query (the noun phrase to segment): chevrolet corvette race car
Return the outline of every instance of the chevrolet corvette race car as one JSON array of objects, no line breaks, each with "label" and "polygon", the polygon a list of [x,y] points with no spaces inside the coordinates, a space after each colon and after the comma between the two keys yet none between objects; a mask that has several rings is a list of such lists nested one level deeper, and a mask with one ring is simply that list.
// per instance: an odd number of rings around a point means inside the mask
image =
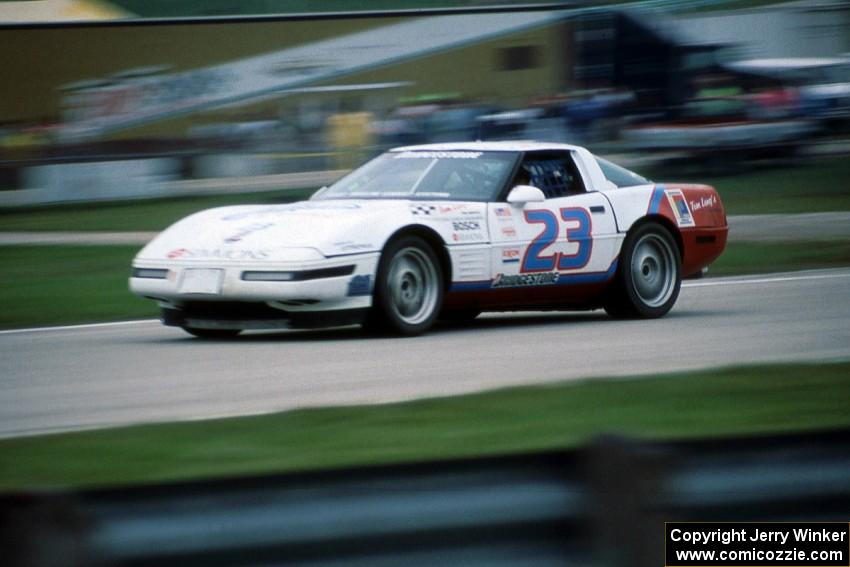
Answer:
[{"label": "chevrolet corvette race car", "polygon": [[576,146],[533,142],[475,142],[403,147],[384,153],[302,203],[227,207],[201,211],[178,222],[153,239],[133,260],[130,290],[160,303],[163,322],[202,337],[226,337],[247,329],[300,328],[360,324],[410,336],[427,331],[437,319],[470,320],[483,311],[603,309],[619,318],[653,318],[665,315],[677,301],[682,277],[699,273],[722,253],[727,239],[727,219],[718,192],[706,185],[655,183]]}]

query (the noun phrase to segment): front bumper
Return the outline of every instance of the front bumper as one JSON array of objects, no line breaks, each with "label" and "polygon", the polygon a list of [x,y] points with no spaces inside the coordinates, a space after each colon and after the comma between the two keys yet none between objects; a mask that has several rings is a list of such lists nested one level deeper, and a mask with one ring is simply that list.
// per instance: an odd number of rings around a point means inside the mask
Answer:
[{"label": "front bumper", "polygon": [[312,329],[357,324],[364,322],[369,312],[369,308],[361,308],[319,311],[294,312],[277,309],[263,303],[239,302],[195,302],[185,302],[181,307],[162,307],[161,312],[161,319],[164,325],[184,328],[226,330]]},{"label": "front bumper", "polygon": [[[379,253],[368,253],[308,262],[230,262],[150,260],[137,258],[133,263],[133,274],[129,281],[129,288],[134,294],[158,301],[164,310],[185,311],[192,305],[219,305],[219,309],[207,309],[205,319],[214,322],[213,312],[232,313],[222,307],[227,304],[242,306],[245,313],[269,312],[262,317],[248,317],[244,320],[272,320],[277,312],[288,320],[301,313],[348,311],[371,307],[372,288],[379,258]],[[249,279],[256,278],[258,274],[269,274],[273,278],[286,273],[292,278],[284,281]],[[241,328],[260,328],[245,326]]]}]

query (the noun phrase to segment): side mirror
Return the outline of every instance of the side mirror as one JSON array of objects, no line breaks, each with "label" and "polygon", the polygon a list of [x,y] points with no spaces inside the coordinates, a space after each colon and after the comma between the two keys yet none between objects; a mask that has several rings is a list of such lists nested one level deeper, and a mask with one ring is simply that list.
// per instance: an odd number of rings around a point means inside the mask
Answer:
[{"label": "side mirror", "polygon": [[528,185],[518,185],[511,190],[507,198],[508,203],[520,206],[530,202],[543,202],[545,199],[545,195],[539,188]]}]

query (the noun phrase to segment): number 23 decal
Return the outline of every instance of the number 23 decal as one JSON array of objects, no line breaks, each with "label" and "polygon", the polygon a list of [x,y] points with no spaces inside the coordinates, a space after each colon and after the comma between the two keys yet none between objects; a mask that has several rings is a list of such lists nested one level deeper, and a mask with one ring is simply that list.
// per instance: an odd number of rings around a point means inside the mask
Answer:
[{"label": "number 23 decal", "polygon": [[553,252],[549,254],[542,253],[557,240],[560,232],[560,222],[553,211],[544,209],[524,211],[524,216],[527,223],[542,224],[544,228],[529,245],[522,260],[520,272],[543,272],[581,269],[586,265],[590,258],[593,243],[591,234],[592,224],[591,219],[587,211],[581,208],[560,208],[559,213],[562,220],[568,223],[565,229],[565,237],[568,242],[578,244],[578,250],[572,254],[566,254],[562,252]]}]

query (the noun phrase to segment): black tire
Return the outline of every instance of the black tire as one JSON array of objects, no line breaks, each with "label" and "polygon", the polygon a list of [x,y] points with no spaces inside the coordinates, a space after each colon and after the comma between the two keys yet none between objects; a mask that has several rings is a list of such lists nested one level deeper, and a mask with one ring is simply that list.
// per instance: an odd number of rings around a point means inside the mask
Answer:
[{"label": "black tire", "polygon": [[432,327],[441,311],[444,289],[441,265],[433,249],[422,239],[416,236],[405,236],[389,243],[382,254],[377,273],[374,291],[372,312],[365,326],[371,330],[381,330],[404,336],[413,336],[423,333]]},{"label": "black tire", "polygon": [[183,330],[192,335],[198,338],[205,339],[225,339],[237,336],[242,331],[238,329],[208,329],[204,328],[182,327]]},{"label": "black tire", "polygon": [[679,248],[675,239],[665,227],[655,222],[648,222],[637,227],[626,237],[620,257],[620,262],[615,279],[607,295],[604,307],[608,314],[616,318],[658,318],[668,313],[677,300],[681,285],[681,258]]}]

